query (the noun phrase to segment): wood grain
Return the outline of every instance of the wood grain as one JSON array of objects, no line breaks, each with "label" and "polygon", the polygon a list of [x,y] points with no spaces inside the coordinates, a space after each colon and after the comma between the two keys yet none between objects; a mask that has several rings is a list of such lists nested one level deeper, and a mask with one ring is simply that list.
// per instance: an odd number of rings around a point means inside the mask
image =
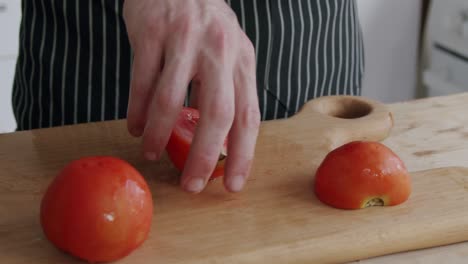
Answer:
[{"label": "wood grain", "polygon": [[[177,185],[177,173],[166,158],[156,164],[141,160],[139,140],[128,137],[123,121],[97,123],[0,135],[0,261],[7,263],[75,263],[74,259],[57,251],[44,239],[38,221],[38,206],[43,192],[54,175],[70,160],[86,155],[113,155],[126,159],[144,174],[153,191],[155,214],[151,235],[144,245],[120,263],[282,263],[343,262],[391,253],[461,241],[468,237],[467,222],[468,207],[465,185],[468,181],[468,170],[461,168],[449,168],[419,171],[413,174],[415,190],[409,202],[401,206],[389,208],[374,208],[358,211],[343,211],[326,207],[317,201],[311,189],[314,170],[326,153],[335,147],[348,141],[359,139],[379,140],[387,137],[392,121],[388,109],[376,103],[353,98],[338,97],[312,101],[296,116],[290,119],[273,121],[262,124],[253,172],[245,191],[235,195],[225,192],[220,181],[211,182],[206,191],[199,195],[190,195],[182,192]],[[390,107],[395,119],[395,139],[406,140],[402,126],[407,118],[406,111],[414,107],[427,114],[423,120],[412,120],[424,126],[424,121],[431,122],[431,108],[417,108],[417,105],[426,106],[427,102],[419,101]],[[399,150],[411,149],[411,153],[425,151],[417,135],[413,135],[412,148],[391,140],[392,135],[385,141]],[[417,156],[400,152],[409,168],[424,167]],[[441,98],[439,104],[445,104],[446,98]],[[330,113],[344,118],[329,117]],[[437,154],[428,153],[426,158]],[[360,118],[349,118],[363,115],[368,114]],[[459,148],[464,145],[458,140]]]},{"label": "wood grain", "polygon": [[[383,141],[388,146],[395,150],[405,162],[410,171],[414,171],[448,167],[468,167],[467,159],[468,155],[468,92],[446,96],[428,98],[393,104],[389,105],[390,110],[393,114],[395,122],[389,137]],[[452,245],[389,255],[358,261],[363,264],[385,263],[413,263],[436,264],[442,263],[459,264],[468,263],[468,242],[463,242]]]}]

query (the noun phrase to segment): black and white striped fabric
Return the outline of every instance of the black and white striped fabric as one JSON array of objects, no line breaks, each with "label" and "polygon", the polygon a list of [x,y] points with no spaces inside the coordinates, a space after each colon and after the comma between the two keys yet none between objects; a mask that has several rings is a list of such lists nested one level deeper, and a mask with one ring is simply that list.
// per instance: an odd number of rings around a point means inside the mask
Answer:
[{"label": "black and white striped fabric", "polygon": [[[20,27],[20,44],[12,97],[13,107],[19,130],[23,130],[88,122],[126,118],[131,72],[132,53],[122,16],[123,0],[22,0],[22,19]],[[256,52],[259,103],[263,120],[286,118],[296,113],[305,102],[316,97],[338,94],[359,95],[364,67],[364,54],[362,37],[355,0],[226,0],[238,16],[239,22],[255,46]]]}]

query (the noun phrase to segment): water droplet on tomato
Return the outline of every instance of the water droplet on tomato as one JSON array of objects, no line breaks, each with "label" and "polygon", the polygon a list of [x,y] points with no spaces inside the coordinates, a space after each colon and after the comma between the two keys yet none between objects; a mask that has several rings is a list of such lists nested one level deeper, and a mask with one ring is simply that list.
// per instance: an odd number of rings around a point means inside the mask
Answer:
[{"label": "water droplet on tomato", "polygon": [[137,195],[141,195],[145,194],[145,190],[142,189],[136,182],[131,180],[127,180],[125,186],[125,187],[127,191]]},{"label": "water droplet on tomato", "polygon": [[115,217],[113,212],[109,213],[104,213],[103,215],[106,221],[107,220],[109,222],[113,222],[115,219]]}]

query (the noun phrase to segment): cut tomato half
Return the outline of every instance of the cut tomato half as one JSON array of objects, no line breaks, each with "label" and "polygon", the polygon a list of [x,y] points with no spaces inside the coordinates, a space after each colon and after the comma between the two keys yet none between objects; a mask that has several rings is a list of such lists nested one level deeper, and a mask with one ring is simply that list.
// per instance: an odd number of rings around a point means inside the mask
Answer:
[{"label": "cut tomato half", "polygon": [[[170,137],[169,141],[166,147],[166,150],[171,161],[176,168],[180,171],[182,171],[189,154],[190,149],[200,116],[197,109],[189,107],[183,107],[183,108],[179,115]],[[224,175],[224,169],[225,159],[227,156],[227,150],[228,138],[226,138],[223,147],[220,151],[219,159],[215,169],[211,175],[211,179],[220,177]]]},{"label": "cut tomato half", "polygon": [[317,170],[315,181],[315,192],[319,200],[331,206],[342,209],[359,209],[374,206],[391,206],[398,205],[408,200],[411,193],[411,178],[403,161],[388,147],[378,142],[355,141],[343,145],[328,153]]}]

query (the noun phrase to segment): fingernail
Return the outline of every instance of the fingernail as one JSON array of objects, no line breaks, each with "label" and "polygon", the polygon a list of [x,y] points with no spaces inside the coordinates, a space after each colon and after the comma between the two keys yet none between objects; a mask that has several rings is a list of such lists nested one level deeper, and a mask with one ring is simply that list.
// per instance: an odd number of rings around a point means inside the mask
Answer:
[{"label": "fingernail", "polygon": [[152,161],[156,161],[157,159],[157,154],[153,152],[146,152],[144,155],[146,159]]},{"label": "fingernail", "polygon": [[228,180],[228,186],[230,190],[234,192],[238,192],[241,191],[244,186],[245,182],[244,177],[239,175],[232,177]]},{"label": "fingernail", "polygon": [[196,193],[201,192],[204,187],[205,183],[205,182],[203,179],[199,178],[192,178],[186,185],[186,187],[187,191],[191,192],[195,192]]}]

